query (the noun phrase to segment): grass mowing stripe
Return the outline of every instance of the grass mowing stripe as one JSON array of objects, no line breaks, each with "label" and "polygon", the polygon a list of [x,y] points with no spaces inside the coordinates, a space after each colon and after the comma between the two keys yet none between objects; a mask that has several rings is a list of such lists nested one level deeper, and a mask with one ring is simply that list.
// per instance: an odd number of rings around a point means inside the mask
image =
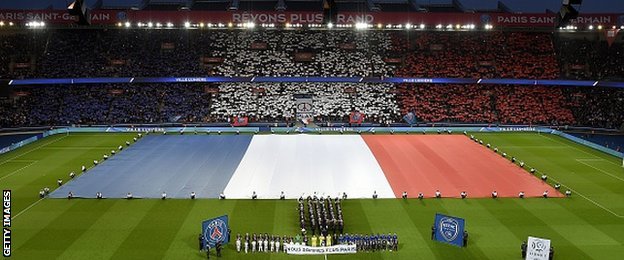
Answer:
[{"label": "grass mowing stripe", "polygon": [[11,172],[4,176],[0,177],[0,181],[1,181],[12,176],[17,173],[18,173],[32,165],[38,161],[33,161],[27,164],[27,165],[16,170]]},{"label": "grass mowing stripe", "polygon": [[[388,259],[405,258],[411,256],[419,258],[433,258],[435,255],[427,244],[428,237],[419,230],[412,216],[419,220],[419,224],[423,224],[426,218],[422,207],[413,199],[406,200],[384,199],[384,201],[368,203],[370,200],[361,200],[362,208],[367,216],[368,222],[373,233],[396,233],[399,240],[399,248],[398,252],[382,252],[381,256]],[[411,211],[410,208],[419,207],[419,210]]]},{"label": "grass mowing stripe", "polygon": [[[576,143],[570,144],[568,140],[558,136],[552,136],[548,134],[546,135],[541,135],[553,141],[559,143],[576,150],[595,157],[602,158],[606,156],[611,158],[614,156],[610,156],[605,153],[586,146],[577,145]],[[607,161],[617,166],[621,166],[620,165],[612,161],[608,160]]]},{"label": "grass mowing stripe", "polygon": [[23,259],[46,259],[55,258],[59,256],[77,239],[85,232],[87,232],[96,221],[103,216],[101,212],[106,211],[110,206],[101,207],[100,205],[85,203],[80,203],[76,200],[64,201],[71,205],[68,209],[58,216],[44,228],[35,235],[30,238],[18,252]]},{"label": "grass mowing stripe", "polygon": [[609,173],[599,168],[593,166],[589,164],[577,159],[576,161],[587,166],[596,170],[602,173],[612,177],[620,181],[623,181],[624,183],[624,179]]},{"label": "grass mowing stripe", "polygon": [[[163,257],[171,242],[177,232],[188,215],[193,205],[191,200],[168,200],[162,201],[158,200],[147,208],[144,208],[146,213],[140,222],[136,225],[114,253],[111,259],[131,258],[134,259],[158,259]],[[131,206],[134,200],[124,201]]]},{"label": "grass mowing stripe", "polygon": [[117,249],[125,240],[129,236],[132,231],[148,213],[148,209],[161,201],[153,200],[139,200],[131,202],[117,199],[104,199],[100,200],[90,199],[81,199],[77,202],[84,204],[93,204],[98,206],[98,210],[102,216],[85,232],[69,246],[59,258],[64,259],[110,259]]},{"label": "grass mowing stripe", "polygon": [[[199,249],[197,237],[201,230],[201,222],[207,219],[225,214],[227,214],[232,217],[231,213],[238,201],[230,200],[197,199],[192,201],[192,206],[189,213],[169,246],[163,258],[166,259],[182,259],[205,258],[205,254],[199,252]],[[233,233],[242,231],[233,226],[237,223],[229,222]],[[231,245],[226,246],[231,248]]]},{"label": "grass mowing stripe", "polygon": [[[0,166],[10,161],[23,156],[37,150],[41,149],[41,148],[56,142],[63,140],[63,139],[68,136],[62,136],[58,137],[56,136],[52,136],[53,140],[50,141],[42,144],[34,148],[24,152],[20,151],[28,146],[20,148],[20,149],[16,150],[21,152],[16,155],[8,159],[3,160],[5,161],[0,162]],[[6,153],[7,156],[13,153]],[[38,142],[36,142],[32,144],[38,144]]]}]

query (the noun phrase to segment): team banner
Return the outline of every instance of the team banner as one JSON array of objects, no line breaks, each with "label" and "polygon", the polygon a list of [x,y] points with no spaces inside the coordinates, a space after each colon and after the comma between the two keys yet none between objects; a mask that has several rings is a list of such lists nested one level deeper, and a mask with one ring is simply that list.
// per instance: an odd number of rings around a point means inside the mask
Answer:
[{"label": "team banner", "polygon": [[465,224],[465,220],[461,218],[449,216],[437,213],[435,217],[434,225],[435,231],[435,240],[446,243],[461,247],[463,246],[463,236]]},{"label": "team banner", "polygon": [[528,236],[528,242],[527,249],[526,260],[549,260],[550,248],[550,240],[548,239],[534,237]]},{"label": "team banner", "polygon": [[314,115],[313,106],[313,99],[311,96],[305,95],[295,95],[296,103],[296,115],[298,120],[304,122],[302,123],[308,124],[312,122],[313,120]]},{"label": "team banner", "polygon": [[403,117],[404,121],[410,125],[413,125],[417,123],[417,118],[414,112],[409,112]]},{"label": "team banner", "polygon": [[205,248],[206,243],[212,248],[216,247],[215,246],[219,241],[222,245],[227,243],[229,240],[229,235],[228,216],[224,215],[216,218],[206,220],[202,222],[202,228],[203,242],[202,247]]},{"label": "team banner", "polygon": [[285,244],[284,246],[287,254],[298,255],[315,255],[338,254],[353,254],[357,252],[356,245],[338,245],[323,247],[314,247],[302,245],[296,245]]},{"label": "team banner", "polygon": [[233,119],[232,126],[247,126],[248,124],[248,117],[244,116],[235,116]]},{"label": "team banner", "polygon": [[349,119],[349,123],[356,124],[360,124],[364,121],[365,115],[365,114],[358,111],[353,111],[355,112],[351,112]]}]

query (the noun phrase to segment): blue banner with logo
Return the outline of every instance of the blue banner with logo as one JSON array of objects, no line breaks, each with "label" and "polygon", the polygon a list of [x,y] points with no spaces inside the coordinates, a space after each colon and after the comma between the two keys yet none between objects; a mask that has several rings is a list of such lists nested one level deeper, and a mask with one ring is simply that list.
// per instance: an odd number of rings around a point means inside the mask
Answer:
[{"label": "blue banner with logo", "polygon": [[435,217],[434,227],[435,229],[435,233],[434,240],[450,244],[461,247],[463,246],[463,239],[465,224],[465,220],[461,218],[449,216],[437,213]]},{"label": "blue banner with logo", "polygon": [[219,242],[223,245],[229,241],[229,233],[228,216],[226,215],[225,215],[211,219],[205,220],[202,223],[203,244],[203,248],[207,247],[206,246],[206,242],[212,249]]},{"label": "blue banner with logo", "polygon": [[416,113],[410,112],[403,117],[404,121],[410,125],[413,125],[417,123],[417,118],[415,114]]}]

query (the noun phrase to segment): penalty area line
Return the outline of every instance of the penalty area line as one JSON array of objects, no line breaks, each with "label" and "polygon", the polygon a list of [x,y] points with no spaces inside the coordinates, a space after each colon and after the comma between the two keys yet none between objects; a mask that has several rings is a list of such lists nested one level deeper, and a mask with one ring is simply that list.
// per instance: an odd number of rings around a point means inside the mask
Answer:
[{"label": "penalty area line", "polygon": [[41,145],[37,147],[23,153],[15,156],[2,162],[0,162],[0,165],[2,165],[17,158],[21,157],[32,152],[40,149],[46,146],[59,141],[63,139],[68,136],[63,136],[57,139]]},{"label": "penalty area line", "polygon": [[3,180],[14,175],[18,173],[24,169],[27,168],[37,162],[38,161],[32,161],[32,162],[25,166],[21,168],[16,170],[9,174],[0,178],[0,180]]},{"label": "penalty area line", "polygon": [[574,159],[578,162],[589,167],[599,171],[607,175],[624,182],[624,179],[621,178],[605,171],[599,168],[593,166],[580,160],[576,159]]},{"label": "penalty area line", "polygon": [[[569,147],[579,151],[597,158],[603,159],[608,162],[615,165],[620,166],[620,165],[609,160],[603,158],[599,156],[574,146],[551,137],[552,136],[545,135],[541,135],[549,139],[558,143],[563,144]],[[586,147],[588,146],[584,146],[582,147]]]}]

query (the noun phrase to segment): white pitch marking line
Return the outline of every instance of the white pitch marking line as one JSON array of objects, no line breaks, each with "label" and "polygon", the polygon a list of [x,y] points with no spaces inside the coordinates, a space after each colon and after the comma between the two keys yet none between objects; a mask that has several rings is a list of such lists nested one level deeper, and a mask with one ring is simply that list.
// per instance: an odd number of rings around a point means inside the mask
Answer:
[{"label": "white pitch marking line", "polygon": [[554,181],[560,184],[564,187],[573,192],[579,195],[593,204],[599,207],[615,216],[619,218],[624,218],[624,216],[620,215],[605,207],[600,204],[571,188],[566,185],[563,184],[555,179],[551,177],[548,178],[550,178]]},{"label": "white pitch marking line", "polygon": [[[597,158],[604,159],[600,157],[589,152],[583,150],[579,148],[558,140],[547,135],[542,135],[545,137],[556,142],[563,144],[569,147],[582,152],[586,154],[590,155]],[[612,162],[608,160],[604,160],[610,163],[615,165],[620,166],[619,164]]]},{"label": "white pitch marking line", "polygon": [[44,144],[30,150],[21,154],[15,156],[2,162],[0,162],[0,165],[2,165],[17,158],[21,157],[29,153],[40,149],[46,146],[59,141],[65,138],[67,136],[62,136],[64,137],[58,138],[58,139]]},{"label": "white pitch marking line", "polygon": [[40,199],[29,206],[18,213],[14,216],[12,216],[12,218],[13,220],[20,216],[20,215],[36,205],[37,204],[45,198],[42,198]]},{"label": "white pitch marking line", "polygon": [[612,177],[617,179],[621,181],[624,181],[624,179],[621,178],[617,176],[607,172],[599,168],[595,167],[580,160],[576,159],[576,161],[587,166],[599,171]]},{"label": "white pitch marking line", "polygon": [[19,172],[28,167],[37,162],[38,161],[34,161],[25,166],[21,168],[16,170],[9,174],[0,178],[0,180],[3,180],[14,175]]}]

